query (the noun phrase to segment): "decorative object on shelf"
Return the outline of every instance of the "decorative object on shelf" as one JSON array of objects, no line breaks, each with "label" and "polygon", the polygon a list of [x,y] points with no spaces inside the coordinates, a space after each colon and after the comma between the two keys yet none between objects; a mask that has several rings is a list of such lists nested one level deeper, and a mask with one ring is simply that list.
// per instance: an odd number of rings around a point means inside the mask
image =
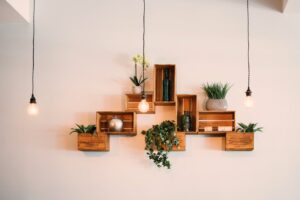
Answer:
[{"label": "decorative object on shelf", "polygon": [[184,111],[184,113],[181,117],[181,131],[188,132],[191,130],[192,126],[192,120],[191,115],[189,111]]},{"label": "decorative object on shelf", "polygon": [[115,116],[109,121],[109,131],[121,132],[123,129],[123,121]]},{"label": "decorative object on shelf", "polygon": [[257,127],[258,124],[256,123],[252,123],[246,124],[242,123],[238,123],[239,126],[236,131],[239,132],[245,133],[249,133],[262,132],[263,128],[264,127]]},{"label": "decorative object on shelf", "polygon": [[213,83],[211,84],[207,83],[203,85],[203,88],[209,98],[206,104],[206,106],[207,110],[226,111],[228,107],[227,100],[225,99],[227,94],[231,87],[228,83],[224,84],[220,83]]},{"label": "decorative object on shelf", "polygon": [[32,92],[28,108],[27,109],[28,114],[31,115],[37,115],[39,112],[39,108],[38,108],[36,99],[34,95],[34,84],[35,66],[35,0],[33,0],[33,29],[32,46]]},{"label": "decorative object on shelf", "polygon": [[[142,65],[143,72],[142,75],[142,79],[145,80],[145,70],[146,65],[145,56],[145,20],[146,8],[146,4],[145,0],[143,0],[143,48]],[[148,112],[149,108],[149,103],[147,101],[145,90],[145,81],[143,83],[141,99],[141,102],[140,102],[138,107],[140,112],[143,113],[144,113]]]},{"label": "decorative object on shelf", "polygon": [[252,151],[254,148],[254,133],[258,132],[262,132],[263,128],[261,127],[257,127],[257,123],[252,123],[246,124],[242,123],[238,123],[239,127],[237,128],[237,132],[230,132],[226,133],[226,142],[225,149],[228,151]]},{"label": "decorative object on shelf", "polygon": [[247,0],[247,48],[248,70],[248,86],[246,91],[245,106],[248,107],[252,107],[254,104],[252,96],[252,92],[250,88],[250,79],[251,75],[250,66],[250,33],[250,28],[249,5],[249,0]]},{"label": "decorative object on shelf", "polygon": [[171,82],[169,78],[169,68],[164,68],[164,72],[163,87],[163,101],[170,101],[170,94],[171,96],[170,92]]},{"label": "decorative object on shelf", "polygon": [[91,135],[95,134],[96,128],[96,126],[94,125],[86,125],[88,126],[80,125],[76,124],[76,128],[71,128],[71,130],[70,134],[75,133],[79,134],[77,135],[84,134],[91,134]]},{"label": "decorative object on shelf", "polygon": [[168,158],[168,154],[172,149],[174,146],[178,147],[179,145],[179,141],[176,135],[176,125],[174,121],[163,121],[161,124],[157,125],[152,125],[154,126],[146,131],[142,131],[142,134],[145,135],[145,141],[146,145],[145,150],[148,150],[147,154],[150,160],[154,160],[153,161],[157,166],[158,167],[167,167],[169,170],[171,166],[170,160],[169,162]]}]

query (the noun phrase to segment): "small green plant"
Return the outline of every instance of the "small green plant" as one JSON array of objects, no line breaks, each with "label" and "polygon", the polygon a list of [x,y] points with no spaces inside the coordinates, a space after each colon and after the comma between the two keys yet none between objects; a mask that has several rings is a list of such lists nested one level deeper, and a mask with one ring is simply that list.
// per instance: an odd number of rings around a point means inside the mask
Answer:
[{"label": "small green plant", "polygon": [[257,127],[257,123],[249,123],[248,125],[243,123],[238,123],[239,127],[237,128],[237,132],[241,132],[248,133],[262,132],[263,128],[264,127]]},{"label": "small green plant", "polygon": [[220,83],[207,83],[203,85],[203,88],[207,95],[210,99],[225,99],[226,96],[231,87],[228,83],[224,84]]},{"label": "small green plant", "polygon": [[130,79],[135,86],[140,86],[148,79],[146,78],[143,79],[141,75],[139,79],[135,76],[132,77],[130,77]]},{"label": "small green plant", "polygon": [[170,160],[169,162],[168,157],[168,153],[172,150],[173,146],[179,146],[179,141],[177,137],[175,132],[176,130],[176,125],[174,121],[171,121],[167,120],[158,125],[152,125],[154,126],[146,131],[142,131],[142,134],[145,135],[145,141],[146,145],[145,150],[148,150],[147,154],[150,160],[154,160],[153,161],[157,166],[158,167],[167,167],[169,170],[171,166]]},{"label": "small green plant", "polygon": [[76,128],[71,128],[71,130],[70,134],[74,133],[83,134],[85,133],[94,134],[96,130],[96,126],[94,125],[87,125],[89,126],[80,125],[76,124]]}]

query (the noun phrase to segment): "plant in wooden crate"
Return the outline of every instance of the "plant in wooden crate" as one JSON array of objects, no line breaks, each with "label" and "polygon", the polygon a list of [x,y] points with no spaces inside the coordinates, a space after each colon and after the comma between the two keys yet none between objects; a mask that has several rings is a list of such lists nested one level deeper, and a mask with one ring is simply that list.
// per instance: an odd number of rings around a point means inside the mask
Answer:
[{"label": "plant in wooden crate", "polygon": [[227,103],[226,96],[231,87],[228,83],[224,84],[220,83],[207,83],[203,85],[203,88],[209,98],[209,99],[206,104],[207,111],[208,110],[223,110],[221,111],[227,110],[228,105]]},{"label": "plant in wooden crate", "polygon": [[154,126],[146,131],[142,131],[142,134],[145,135],[145,141],[146,145],[145,150],[148,150],[147,154],[150,160],[154,160],[152,161],[159,167],[167,167],[169,170],[171,166],[170,160],[169,162],[168,158],[168,154],[172,149],[175,146],[179,146],[179,140],[176,135],[176,125],[174,121],[171,121],[167,120],[158,125],[152,125]]},{"label": "plant in wooden crate", "polygon": [[[133,57],[135,72],[134,71],[134,76],[130,77],[131,82],[134,84],[133,91],[136,94],[140,94],[142,90],[141,86],[147,79],[148,78],[143,78],[141,74],[138,79],[138,68],[137,70],[138,65],[142,65],[143,63],[143,56],[142,56],[138,54],[139,55],[137,55]],[[149,67],[149,62],[147,61],[145,61],[145,66],[146,68]]]},{"label": "plant in wooden crate", "polygon": [[71,128],[71,130],[70,134],[75,133],[79,134],[77,135],[84,134],[91,134],[91,135],[95,134],[96,128],[96,126],[94,125],[86,125],[88,126],[80,125],[76,124],[76,127],[75,128]]},{"label": "plant in wooden crate", "polygon": [[254,149],[254,133],[257,132],[262,132],[263,127],[257,127],[257,123],[248,123],[250,124],[238,123],[239,127],[237,128],[237,132],[230,132],[226,133],[226,150],[241,151],[250,151]]},{"label": "plant in wooden crate", "polygon": [[238,123],[239,127],[237,128],[237,132],[248,133],[262,132],[263,128],[264,127],[257,127],[258,124],[256,123],[252,123],[246,124],[242,123]]}]

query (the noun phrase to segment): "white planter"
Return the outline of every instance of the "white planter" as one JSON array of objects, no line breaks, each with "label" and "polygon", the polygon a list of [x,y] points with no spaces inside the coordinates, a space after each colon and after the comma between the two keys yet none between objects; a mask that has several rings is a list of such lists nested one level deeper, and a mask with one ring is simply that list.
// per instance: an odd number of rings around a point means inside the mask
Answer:
[{"label": "white planter", "polygon": [[133,93],[136,94],[141,94],[142,90],[142,87],[140,86],[133,86]]},{"label": "white planter", "polygon": [[207,100],[206,106],[207,110],[225,111],[226,111],[228,107],[227,100],[225,99],[208,99],[208,102]]}]

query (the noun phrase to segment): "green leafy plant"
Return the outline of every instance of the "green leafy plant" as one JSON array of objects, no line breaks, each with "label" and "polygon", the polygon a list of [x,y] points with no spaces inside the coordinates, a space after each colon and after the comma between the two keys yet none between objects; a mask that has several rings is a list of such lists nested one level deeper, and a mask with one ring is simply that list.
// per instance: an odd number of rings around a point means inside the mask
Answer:
[{"label": "green leafy plant", "polygon": [[74,133],[83,134],[85,133],[94,134],[96,130],[96,126],[94,125],[87,125],[89,126],[80,125],[76,124],[76,128],[71,128],[71,130],[70,134]]},{"label": "green leafy plant", "polygon": [[257,127],[257,123],[252,123],[246,124],[242,123],[238,123],[239,127],[237,128],[237,132],[252,133],[258,132],[262,132],[263,128],[264,127]]},{"label": "green leafy plant", "polygon": [[203,85],[203,88],[207,95],[210,99],[225,99],[226,96],[231,87],[228,83],[224,84],[220,83],[207,83]]},{"label": "green leafy plant", "polygon": [[130,79],[135,86],[140,86],[148,79],[146,78],[143,79],[141,75],[139,79],[138,80],[137,76],[132,76],[134,77],[130,77]]},{"label": "green leafy plant", "polygon": [[152,128],[151,128],[146,131],[142,131],[142,134],[145,135],[145,144],[146,142],[145,150],[147,150],[147,154],[150,160],[154,160],[153,161],[157,166],[158,167],[167,167],[169,170],[171,166],[170,160],[169,162],[168,157],[168,153],[172,150],[173,146],[179,146],[179,141],[177,137],[175,132],[176,130],[176,125],[174,121],[171,121],[167,120],[158,125],[153,125]]}]

